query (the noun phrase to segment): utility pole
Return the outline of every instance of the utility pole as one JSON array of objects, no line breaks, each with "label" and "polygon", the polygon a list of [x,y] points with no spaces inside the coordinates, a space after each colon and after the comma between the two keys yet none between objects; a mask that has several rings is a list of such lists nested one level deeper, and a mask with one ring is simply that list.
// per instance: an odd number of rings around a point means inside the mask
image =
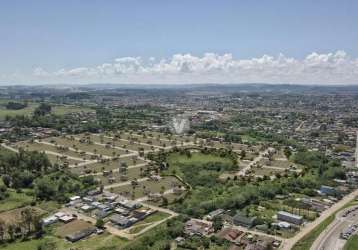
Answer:
[{"label": "utility pole", "polygon": [[358,130],[356,133],[356,144],[355,159],[355,167],[358,168]]}]

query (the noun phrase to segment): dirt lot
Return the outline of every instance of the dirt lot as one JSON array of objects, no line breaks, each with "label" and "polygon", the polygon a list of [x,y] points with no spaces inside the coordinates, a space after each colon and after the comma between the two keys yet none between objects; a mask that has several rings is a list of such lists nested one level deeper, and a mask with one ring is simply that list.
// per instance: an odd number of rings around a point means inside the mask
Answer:
[{"label": "dirt lot", "polygon": [[28,208],[30,208],[33,213],[37,215],[42,215],[46,213],[46,211],[36,207],[22,207],[24,208],[20,208],[7,211],[0,213],[0,220],[4,221],[7,224],[11,224],[16,223],[21,221],[21,212]]},{"label": "dirt lot", "polygon": [[56,235],[64,238],[68,235],[82,230],[88,228],[94,227],[91,223],[81,220],[76,220],[69,223],[65,224],[61,226],[56,229]]}]

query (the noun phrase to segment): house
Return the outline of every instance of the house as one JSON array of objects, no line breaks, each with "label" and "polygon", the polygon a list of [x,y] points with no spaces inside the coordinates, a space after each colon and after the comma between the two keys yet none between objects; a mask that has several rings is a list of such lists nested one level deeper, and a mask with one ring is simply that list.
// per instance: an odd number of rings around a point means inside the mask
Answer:
[{"label": "house", "polygon": [[207,215],[204,217],[208,220],[212,220],[216,217],[221,215],[225,212],[224,211],[223,209],[219,209],[215,210],[211,212]]},{"label": "house", "polygon": [[85,212],[88,212],[94,209],[94,207],[90,205],[86,205],[88,204],[84,205],[80,208],[80,209]]},{"label": "house", "polygon": [[223,228],[217,235],[218,237],[224,239],[233,243],[238,244],[240,241],[241,235],[243,235],[243,232],[237,229],[231,228]]},{"label": "house", "polygon": [[72,201],[75,201],[80,199],[82,197],[78,196],[73,196],[69,198],[71,202]]},{"label": "house", "polygon": [[133,210],[138,208],[141,207],[141,204],[135,201],[125,200],[123,200],[119,202],[121,206],[126,208],[130,210]]},{"label": "house", "polygon": [[122,215],[127,216],[130,214],[130,211],[124,208],[120,207],[119,207],[114,210],[114,211]]},{"label": "house", "polygon": [[134,223],[138,221],[137,219],[123,216],[118,214],[117,214],[110,216],[110,221],[114,224],[123,228],[125,228],[129,227],[134,224]]},{"label": "house", "polygon": [[54,216],[50,216],[42,219],[42,224],[45,226],[55,223],[59,220],[59,218],[53,215]]},{"label": "house", "polygon": [[277,219],[279,220],[288,222],[293,224],[300,225],[303,223],[303,217],[298,215],[293,214],[283,211],[279,211],[277,214]]},{"label": "house", "polygon": [[72,243],[82,239],[89,236],[90,235],[96,232],[96,228],[94,227],[89,227],[91,228],[86,228],[82,230],[66,236],[65,238]]},{"label": "house", "polygon": [[237,213],[233,218],[233,222],[236,226],[237,225],[249,228],[253,227],[255,225],[256,217],[249,217],[241,213]]},{"label": "house", "polygon": [[319,189],[320,193],[321,193],[325,195],[336,195],[337,193],[336,189],[332,187],[323,185],[320,187],[320,191]]},{"label": "house", "polygon": [[213,223],[209,221],[204,220],[194,219],[193,218],[191,219],[185,223],[184,232],[186,234],[192,236],[192,235],[207,236],[213,233],[214,232]]},{"label": "house", "polygon": [[69,215],[67,214],[59,218],[60,221],[66,223],[68,223],[76,219],[77,218],[72,215]]}]

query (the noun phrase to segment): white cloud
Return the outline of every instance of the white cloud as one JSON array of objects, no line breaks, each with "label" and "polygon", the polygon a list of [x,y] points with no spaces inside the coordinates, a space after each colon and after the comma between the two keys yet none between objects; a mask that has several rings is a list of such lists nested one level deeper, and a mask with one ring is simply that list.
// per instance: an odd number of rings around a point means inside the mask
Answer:
[{"label": "white cloud", "polygon": [[330,53],[322,54],[314,52],[301,59],[297,59],[280,54],[276,56],[264,55],[262,57],[247,59],[236,59],[230,54],[223,54],[207,53],[201,56],[195,56],[191,54],[176,54],[169,58],[158,59],[153,57],[146,59],[139,57],[128,57],[116,58],[111,62],[107,62],[91,67],[80,67],[69,69],[62,69],[52,72],[47,71],[41,67],[37,68],[33,71],[32,77],[34,81],[43,82],[68,82],[89,83],[93,82],[120,83],[248,83],[253,82],[276,83],[294,83],[303,84],[307,83],[322,84],[342,83],[343,84],[358,84],[358,58],[352,58],[343,51],[338,51]]}]

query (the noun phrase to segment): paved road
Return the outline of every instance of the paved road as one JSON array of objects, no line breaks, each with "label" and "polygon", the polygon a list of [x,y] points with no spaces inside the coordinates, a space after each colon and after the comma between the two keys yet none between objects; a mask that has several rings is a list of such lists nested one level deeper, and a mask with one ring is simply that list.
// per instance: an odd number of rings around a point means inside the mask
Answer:
[{"label": "paved road", "polygon": [[320,217],[313,221],[313,222],[306,224],[304,228],[297,234],[293,237],[289,239],[285,240],[284,245],[282,249],[285,250],[291,250],[294,245],[299,241],[307,234],[331,215],[346,205],[346,204],[355,199],[356,196],[358,196],[358,190],[355,190],[355,191],[349,194],[344,197],[338,202],[326,210],[321,213]]},{"label": "paved road", "polygon": [[[353,207],[348,207],[350,208],[345,209],[337,214],[335,219],[320,235],[316,240],[310,249],[313,250],[340,250],[344,248],[346,241],[340,238],[340,234],[343,230],[347,229],[350,225],[358,223],[358,210],[354,211],[350,213],[345,217],[342,216],[345,212]],[[354,206],[354,207],[358,207],[358,206]]]}]

